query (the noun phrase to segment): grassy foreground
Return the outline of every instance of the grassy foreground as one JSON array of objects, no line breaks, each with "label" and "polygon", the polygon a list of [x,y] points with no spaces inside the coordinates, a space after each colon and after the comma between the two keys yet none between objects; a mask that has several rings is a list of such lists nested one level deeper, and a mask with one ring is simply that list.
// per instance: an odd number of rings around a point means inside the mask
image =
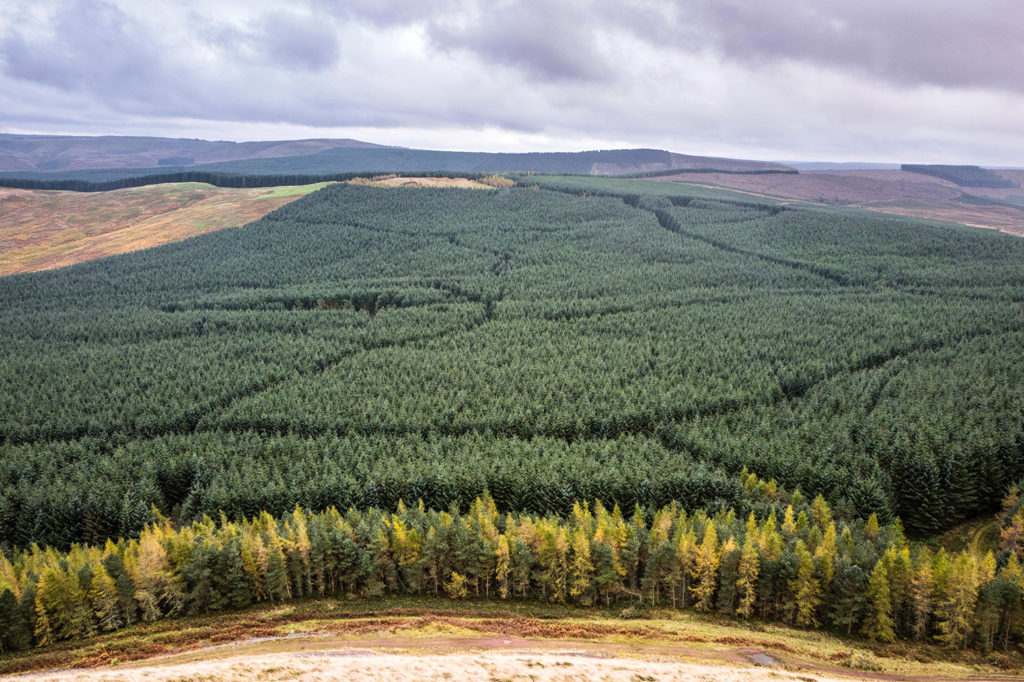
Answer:
[{"label": "grassy foreground", "polygon": [[799,630],[756,622],[740,624],[728,620],[666,610],[620,611],[533,604],[462,602],[431,598],[314,600],[229,613],[162,621],[84,640],[0,656],[0,675],[59,669],[64,676],[69,668],[93,668],[126,672],[143,662],[168,666],[274,654],[350,649],[411,653],[420,656],[506,648],[543,651],[567,649],[619,657],[676,661],[721,666],[766,665],[776,669],[820,675],[876,679],[908,678],[927,679],[1015,679],[1024,671],[1024,656],[1020,651],[986,655],[973,650],[953,651],[928,644],[881,645],[839,638],[819,631]]}]

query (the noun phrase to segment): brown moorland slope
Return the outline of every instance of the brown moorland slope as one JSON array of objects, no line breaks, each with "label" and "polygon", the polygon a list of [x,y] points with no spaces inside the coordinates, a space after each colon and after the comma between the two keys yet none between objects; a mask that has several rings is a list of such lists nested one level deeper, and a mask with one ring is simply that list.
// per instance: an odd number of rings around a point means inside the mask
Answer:
[{"label": "brown moorland slope", "polygon": [[0,275],[56,268],[92,259],[151,247],[227,227],[246,224],[322,186],[318,185],[243,189],[221,188],[199,183],[174,183],[94,193],[8,189],[0,187]]},{"label": "brown moorland slope", "polygon": [[[1024,237],[1024,188],[963,188],[946,180],[900,170],[850,170],[846,171],[805,171],[798,174],[755,174],[689,173],[651,178],[656,181],[719,187],[813,203],[848,206],[915,217],[942,220],[995,229]],[[1000,170],[1001,175],[1018,182],[1024,179],[1024,173]]]}]

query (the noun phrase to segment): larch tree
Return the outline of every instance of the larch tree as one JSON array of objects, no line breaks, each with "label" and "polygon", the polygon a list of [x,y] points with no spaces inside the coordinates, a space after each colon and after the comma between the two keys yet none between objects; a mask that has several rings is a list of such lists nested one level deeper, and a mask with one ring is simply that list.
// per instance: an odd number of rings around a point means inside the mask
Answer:
[{"label": "larch tree", "polygon": [[869,575],[866,591],[866,606],[862,630],[865,635],[871,639],[883,642],[890,642],[895,639],[894,624],[892,614],[893,610],[888,572],[884,561],[878,561]]},{"label": "larch tree", "polygon": [[815,616],[816,610],[821,602],[821,586],[815,575],[815,568],[812,556],[802,540],[797,540],[794,550],[797,558],[797,573],[795,579],[790,582],[790,590],[794,596],[794,607],[793,622],[800,627],[808,627],[818,624]]},{"label": "larch tree", "polygon": [[926,548],[922,548],[919,552],[914,563],[910,589],[911,611],[911,634],[913,638],[919,640],[925,637],[930,629],[935,597],[935,580],[932,555]]},{"label": "larch tree", "polygon": [[590,541],[587,537],[584,527],[578,525],[574,530],[572,536],[572,562],[570,567],[569,584],[569,594],[580,604],[586,606],[593,603],[593,589],[594,567],[591,557]]},{"label": "larch tree", "polygon": [[937,621],[936,626],[940,633],[935,637],[951,647],[966,647],[973,631],[978,595],[978,572],[975,560],[966,551],[962,551],[953,562],[947,585],[945,597],[938,604],[936,610]]},{"label": "larch tree", "polygon": [[99,627],[103,631],[111,631],[120,628],[123,624],[121,610],[119,604],[116,583],[111,577],[102,563],[98,563],[92,580],[88,596]]},{"label": "larch tree", "polygon": [[695,582],[691,589],[696,609],[706,612],[713,608],[713,601],[721,559],[715,524],[709,521],[705,526],[704,536],[697,553],[691,574]]},{"label": "larch tree", "polygon": [[495,578],[496,578],[499,595],[502,599],[507,599],[509,595],[509,579],[512,567],[511,560],[511,555],[508,538],[507,534],[501,534],[498,539],[495,552],[496,558]]},{"label": "larch tree", "polygon": [[760,567],[760,558],[752,534],[748,532],[742,548],[737,573],[737,591],[739,599],[737,614],[747,619],[752,615],[757,596],[756,588]]}]

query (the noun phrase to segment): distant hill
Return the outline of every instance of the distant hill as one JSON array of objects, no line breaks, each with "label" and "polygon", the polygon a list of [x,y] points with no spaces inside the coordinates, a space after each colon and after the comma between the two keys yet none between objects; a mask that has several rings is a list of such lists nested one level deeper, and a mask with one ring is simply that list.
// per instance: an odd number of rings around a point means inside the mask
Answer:
[{"label": "distant hill", "polygon": [[389,147],[353,140],[333,140],[321,139],[240,143],[145,137],[77,137],[0,135],[0,172],[27,178],[54,178],[96,181],[188,170],[250,175],[317,175],[351,172],[402,172],[423,171],[474,172],[523,171],[596,175],[615,175],[671,170],[713,169],[722,171],[747,172],[789,169],[778,163],[684,155],[653,149],[637,149],[543,153],[457,152]]},{"label": "distant hill", "polygon": [[930,165],[908,164],[903,164],[900,169],[909,172],[927,175],[950,181],[962,187],[1011,188],[1017,186],[1011,181],[990,170],[976,166],[964,165],[944,165],[934,164]]},{"label": "distant hill", "polygon": [[154,137],[107,136],[60,136],[0,134],[0,171],[68,171],[136,167],[181,166],[256,158],[307,155],[334,148],[376,148],[380,145],[349,139],[316,139],[246,142],[216,141]]}]

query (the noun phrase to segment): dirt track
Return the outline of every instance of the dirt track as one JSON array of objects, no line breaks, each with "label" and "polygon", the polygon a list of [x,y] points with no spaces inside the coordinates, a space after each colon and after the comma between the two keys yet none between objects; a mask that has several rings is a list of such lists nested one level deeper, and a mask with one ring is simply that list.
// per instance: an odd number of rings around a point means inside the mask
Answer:
[{"label": "dirt track", "polygon": [[63,671],[49,675],[33,676],[33,679],[122,680],[191,680],[206,679],[229,680],[409,680],[532,680],[543,681],[566,680],[709,680],[738,681],[839,679],[795,674],[750,666],[703,665],[656,658],[629,658],[582,650],[516,649],[476,651],[469,653],[386,653],[360,648],[308,651],[295,653],[247,655],[224,659],[119,669],[84,671]]}]

